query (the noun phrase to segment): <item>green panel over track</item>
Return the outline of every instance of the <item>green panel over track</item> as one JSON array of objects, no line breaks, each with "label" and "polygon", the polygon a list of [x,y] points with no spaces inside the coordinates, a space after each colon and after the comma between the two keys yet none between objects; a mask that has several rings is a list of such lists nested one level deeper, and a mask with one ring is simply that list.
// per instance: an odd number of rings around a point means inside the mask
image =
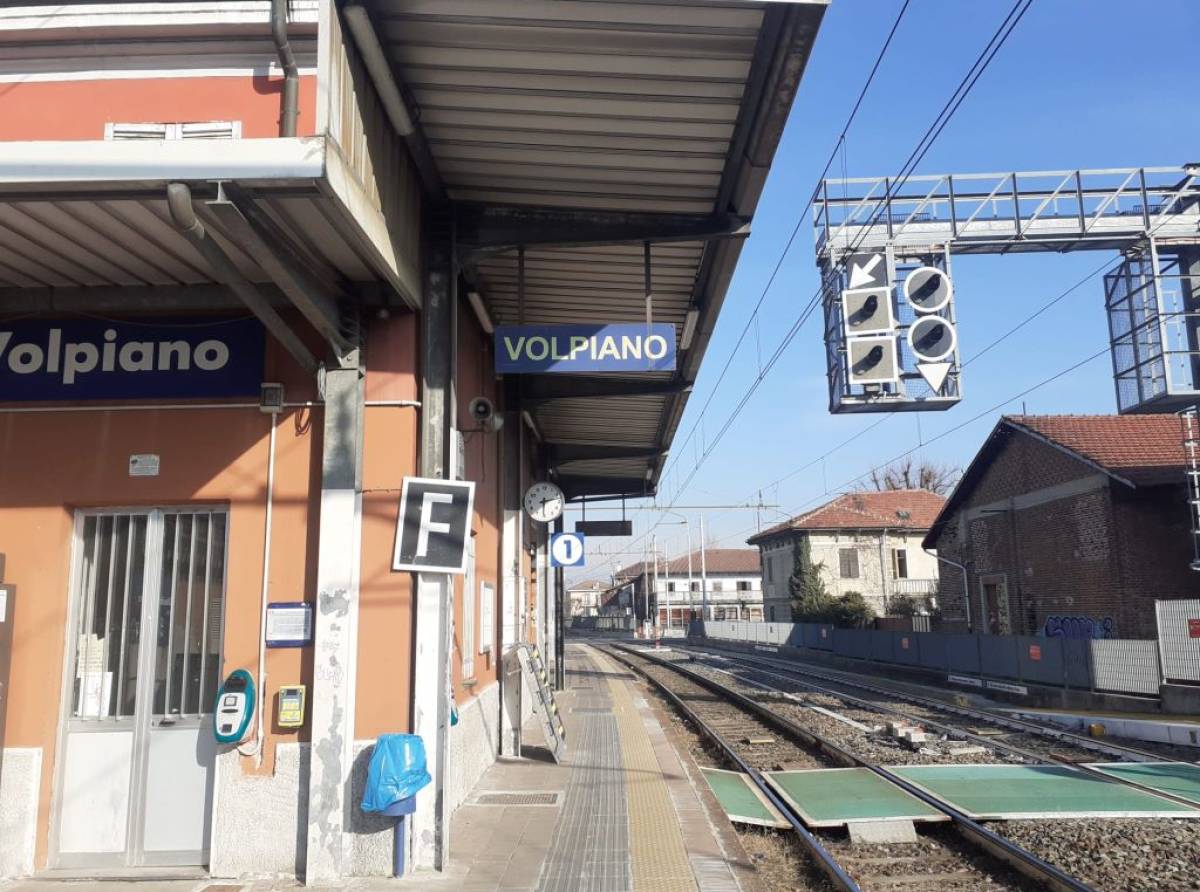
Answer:
[{"label": "green panel over track", "polygon": [[832,827],[854,822],[874,822],[890,820],[935,821],[948,819],[938,811],[866,768],[838,768],[764,773],[766,779],[804,819],[809,827]]},{"label": "green panel over track", "polygon": [[768,827],[785,828],[790,826],[754,784],[746,774],[706,767],[701,770],[712,792],[731,821]]},{"label": "green panel over track", "polygon": [[1005,819],[1085,817],[1200,817],[1200,811],[1123,785],[1087,775],[1066,766],[989,764],[985,765],[930,765],[895,767],[891,770],[973,817],[985,819]]},{"label": "green panel over track", "polygon": [[1189,763],[1165,762],[1163,763],[1100,763],[1090,766],[1113,776],[1138,783],[1195,802],[1200,808],[1200,765]]}]

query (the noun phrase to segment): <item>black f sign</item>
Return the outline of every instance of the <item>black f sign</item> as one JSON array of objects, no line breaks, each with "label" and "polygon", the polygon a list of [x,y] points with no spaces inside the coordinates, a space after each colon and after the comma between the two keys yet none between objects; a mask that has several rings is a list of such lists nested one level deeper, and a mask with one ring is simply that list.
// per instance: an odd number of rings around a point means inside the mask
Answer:
[{"label": "black f sign", "polygon": [[393,567],[397,571],[460,574],[465,573],[467,548],[466,541],[470,534],[474,488],[474,482],[423,478],[404,478],[398,521]]}]

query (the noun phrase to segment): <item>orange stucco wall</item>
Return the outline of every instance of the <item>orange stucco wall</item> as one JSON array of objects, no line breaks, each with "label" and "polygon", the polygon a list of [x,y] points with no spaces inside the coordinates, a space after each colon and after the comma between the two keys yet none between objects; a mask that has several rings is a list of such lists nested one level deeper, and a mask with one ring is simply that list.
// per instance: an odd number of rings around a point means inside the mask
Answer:
[{"label": "orange stucco wall", "polygon": [[[74,508],[212,503],[229,506],[226,625],[223,673],[242,666],[257,674],[257,648],[269,418],[254,408],[243,409],[25,414],[0,414],[0,537],[6,557],[6,579],[17,587],[11,673],[20,682],[11,687],[4,746],[41,746],[43,761],[37,864],[45,863],[66,631]],[[308,410],[287,412],[279,417],[271,585],[272,597],[283,600],[311,599],[315,584],[310,483],[313,467],[319,467],[319,424],[310,426]],[[268,651],[269,704],[280,685],[308,680],[301,664],[307,654],[300,650]],[[161,455],[161,472],[157,478],[129,478],[128,459],[135,452]]]},{"label": "orange stucco wall", "polygon": [[[482,330],[464,302],[460,312],[456,382],[457,408],[460,427],[465,428],[465,476],[476,484],[472,533],[475,538],[476,559],[475,578],[475,607],[474,684],[464,684],[462,669],[463,587],[465,580],[460,579],[456,587],[453,681],[457,701],[461,703],[493,684],[497,679],[496,658],[499,651],[501,579],[500,574],[500,434],[487,431],[473,431],[469,413],[469,404],[475,397],[484,396],[498,406],[498,394],[491,340]],[[493,606],[494,630],[491,651],[481,654],[480,596],[482,582],[490,583],[494,596]]]},{"label": "orange stucco wall", "polygon": [[[279,136],[281,77],[243,76],[219,76],[5,83],[0,90],[0,140],[103,140],[106,123],[241,121],[243,138],[266,138]],[[316,76],[300,76],[298,136],[315,134]]]},{"label": "orange stucco wall", "polygon": [[[357,670],[355,738],[372,739],[380,734],[411,731],[412,642],[414,614],[412,574],[392,572],[391,564],[402,479],[416,473],[419,415],[414,407],[378,406],[365,409],[362,543]],[[417,317],[406,314],[386,320],[373,320],[368,336],[366,394],[368,400],[413,400],[417,399],[418,347]]]}]

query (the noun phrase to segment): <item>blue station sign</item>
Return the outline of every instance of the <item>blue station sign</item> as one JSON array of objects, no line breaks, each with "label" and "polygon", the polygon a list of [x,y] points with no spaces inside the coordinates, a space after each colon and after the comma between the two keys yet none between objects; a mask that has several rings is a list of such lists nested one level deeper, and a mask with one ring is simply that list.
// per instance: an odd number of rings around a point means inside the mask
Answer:
[{"label": "blue station sign", "polygon": [[502,374],[672,371],[676,368],[676,327],[670,323],[601,325],[544,325],[500,326],[495,329],[495,371]]},{"label": "blue station sign", "polygon": [[265,330],[256,319],[207,319],[122,321],[72,319],[0,321],[0,401],[22,401],[257,396],[262,378],[265,352]]}]

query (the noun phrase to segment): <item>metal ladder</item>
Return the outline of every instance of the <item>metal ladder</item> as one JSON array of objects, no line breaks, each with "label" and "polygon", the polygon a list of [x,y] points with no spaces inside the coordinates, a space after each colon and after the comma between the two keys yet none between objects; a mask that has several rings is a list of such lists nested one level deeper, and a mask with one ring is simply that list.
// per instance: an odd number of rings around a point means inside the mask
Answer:
[{"label": "metal ladder", "polygon": [[1194,554],[1191,566],[1193,570],[1200,570],[1200,442],[1196,437],[1200,429],[1200,406],[1194,406],[1181,413],[1184,430],[1184,445],[1187,462],[1188,497]]},{"label": "metal ladder", "polygon": [[535,694],[533,707],[540,720],[547,745],[557,762],[561,762],[566,750],[566,733],[553,692],[548,682],[548,675],[541,655],[536,645],[520,644],[517,648],[517,655],[526,680]]}]

